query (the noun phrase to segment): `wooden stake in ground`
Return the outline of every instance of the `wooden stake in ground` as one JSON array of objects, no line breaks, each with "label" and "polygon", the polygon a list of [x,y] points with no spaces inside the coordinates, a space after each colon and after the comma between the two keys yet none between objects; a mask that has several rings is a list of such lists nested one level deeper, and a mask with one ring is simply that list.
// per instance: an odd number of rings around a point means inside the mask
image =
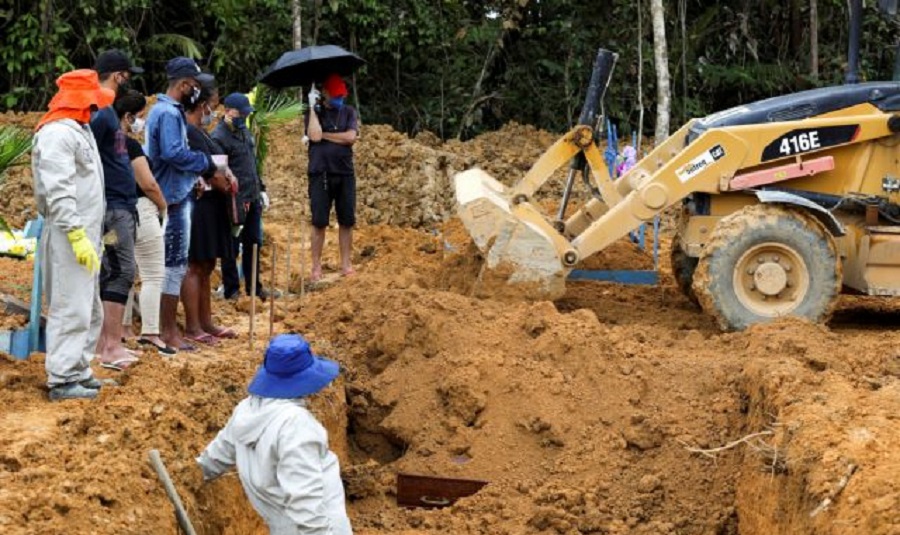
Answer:
[{"label": "wooden stake in ground", "polygon": [[271,276],[270,280],[271,288],[269,299],[270,299],[269,322],[269,339],[273,338],[274,328],[275,300],[276,278],[276,262],[277,258],[276,245],[273,241],[272,246],[272,257]]},{"label": "wooden stake in ground", "polygon": [[176,520],[182,532],[188,535],[197,535],[193,527],[176,489],[162,460],[158,450],[154,449],[149,451],[149,459],[152,466],[156,472],[170,501],[174,505]]},{"label": "wooden stake in ground", "polygon": [[289,296],[291,293],[292,271],[291,267],[292,253],[292,243],[294,239],[294,233],[293,226],[289,224],[286,258],[287,283],[286,287],[285,294]]},{"label": "wooden stake in ground", "polygon": [[254,348],[254,332],[256,295],[258,275],[257,271],[258,253],[258,244],[253,244],[252,253],[251,286],[251,296],[249,334],[249,345],[251,352]]},{"label": "wooden stake in ground", "polygon": [[305,217],[304,210],[301,210],[300,231],[300,255],[301,259],[300,282],[300,300],[301,306],[303,301],[305,291],[306,259],[306,249],[305,244],[306,240],[305,221]]}]

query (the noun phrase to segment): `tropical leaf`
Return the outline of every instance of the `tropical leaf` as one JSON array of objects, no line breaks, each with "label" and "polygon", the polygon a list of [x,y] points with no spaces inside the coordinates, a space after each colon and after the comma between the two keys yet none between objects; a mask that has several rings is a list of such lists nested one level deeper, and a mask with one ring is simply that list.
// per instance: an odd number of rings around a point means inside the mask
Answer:
[{"label": "tropical leaf", "polygon": [[274,91],[263,85],[258,85],[250,92],[249,97],[256,111],[250,117],[249,126],[254,136],[256,144],[257,169],[259,176],[263,176],[266,157],[268,152],[268,139],[270,128],[274,125],[286,122],[297,117],[303,113],[303,104],[298,100],[296,91]]},{"label": "tropical leaf", "polygon": [[187,36],[178,34],[168,33],[156,34],[147,39],[146,47],[162,52],[168,52],[196,59],[204,57],[204,48],[199,42]]},{"label": "tropical leaf", "polygon": [[10,167],[18,163],[21,158],[31,149],[32,137],[30,132],[19,127],[8,125],[0,126],[0,184],[4,183],[6,172]]},{"label": "tropical leaf", "polygon": [[14,240],[14,235],[10,227],[4,218],[0,215],[0,233],[5,235]]}]

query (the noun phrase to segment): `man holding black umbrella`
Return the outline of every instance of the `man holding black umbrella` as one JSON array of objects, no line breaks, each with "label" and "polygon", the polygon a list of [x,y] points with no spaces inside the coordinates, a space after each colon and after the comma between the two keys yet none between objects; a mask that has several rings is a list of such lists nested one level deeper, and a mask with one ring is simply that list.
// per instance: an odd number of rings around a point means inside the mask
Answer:
[{"label": "man holding black umbrella", "polygon": [[330,74],[322,85],[322,96],[314,86],[309,93],[309,109],[305,117],[309,148],[308,187],[313,227],[311,243],[312,261],[311,282],[317,282],[322,276],[321,256],[332,205],[334,205],[339,227],[339,244],[342,276],[349,276],[355,273],[351,260],[352,246],[352,229],[355,224],[356,190],[352,148],[359,137],[358,117],[355,109],[343,101],[348,93],[346,85],[338,74]]}]

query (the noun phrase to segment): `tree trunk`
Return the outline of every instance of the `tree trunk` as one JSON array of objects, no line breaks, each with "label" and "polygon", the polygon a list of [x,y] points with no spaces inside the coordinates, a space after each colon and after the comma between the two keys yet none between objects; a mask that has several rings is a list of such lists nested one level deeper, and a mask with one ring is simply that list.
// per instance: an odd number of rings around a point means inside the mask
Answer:
[{"label": "tree trunk", "polygon": [[669,128],[671,101],[670,78],[665,30],[664,9],[661,0],[650,0],[654,41],[654,58],[657,77],[657,117],[655,135],[655,144],[659,145],[669,136]]},{"label": "tree trunk", "polygon": [[790,9],[790,24],[791,28],[790,39],[790,53],[797,54],[797,53],[802,45],[802,34],[801,5],[801,0],[791,0]]},{"label": "tree trunk", "polygon": [[643,9],[641,0],[637,0],[637,22],[638,26],[637,47],[637,58],[638,63],[637,70],[637,99],[639,108],[638,125],[637,145],[635,148],[639,157],[641,153],[640,149],[643,144],[644,109],[643,94],[643,42],[644,38],[642,8]]},{"label": "tree trunk", "polygon": [[315,5],[314,22],[312,42],[314,45],[318,43],[318,37],[320,26],[322,7],[322,0],[316,0]]},{"label": "tree trunk", "polygon": [[814,80],[818,80],[819,72],[819,58],[818,35],[819,18],[818,15],[818,0],[810,0],[810,75]]},{"label": "tree trunk", "polygon": [[293,27],[292,42],[294,50],[302,48],[302,12],[301,8],[302,0],[292,0],[292,19]]},{"label": "tree trunk", "polygon": [[[44,64],[45,68],[44,77],[44,91],[51,91],[54,86],[55,72],[54,58],[52,50],[53,44],[50,37],[51,33],[50,30],[53,20],[53,5],[52,0],[44,0],[41,9],[41,30],[44,41],[43,52],[44,50]],[[47,100],[42,97],[42,103]]]},{"label": "tree trunk", "polygon": [[686,24],[687,0],[679,0],[679,16],[681,32],[681,74],[682,80],[681,111],[681,116],[679,124],[683,124],[689,120],[687,111],[688,87],[687,52],[687,39]]},{"label": "tree trunk", "polygon": [[[292,45],[295,50],[302,48],[302,11],[301,6],[302,0],[291,0],[292,16]],[[298,89],[297,97],[299,102],[305,102],[303,86]]]}]

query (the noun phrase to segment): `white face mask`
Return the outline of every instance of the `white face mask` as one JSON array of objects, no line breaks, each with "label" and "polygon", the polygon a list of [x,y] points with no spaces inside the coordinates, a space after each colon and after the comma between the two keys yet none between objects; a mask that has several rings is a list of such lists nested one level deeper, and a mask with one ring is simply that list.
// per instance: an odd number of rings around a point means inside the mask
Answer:
[{"label": "white face mask", "polygon": [[131,132],[135,134],[142,132],[145,124],[145,120],[139,117],[135,117],[134,121],[130,126]]},{"label": "white face mask", "polygon": [[213,114],[203,114],[201,118],[201,125],[205,127],[209,126],[212,122],[213,118]]}]

